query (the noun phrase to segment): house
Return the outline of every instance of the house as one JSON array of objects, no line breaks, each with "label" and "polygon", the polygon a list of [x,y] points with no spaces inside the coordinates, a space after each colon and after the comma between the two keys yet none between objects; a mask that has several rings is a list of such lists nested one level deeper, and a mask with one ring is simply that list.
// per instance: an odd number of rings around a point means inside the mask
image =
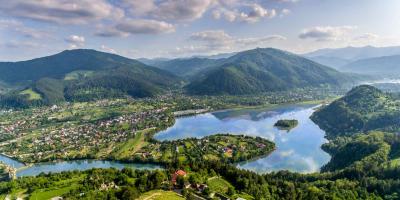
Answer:
[{"label": "house", "polygon": [[191,187],[199,192],[203,192],[207,187],[208,189],[208,185],[204,184],[192,184]]},{"label": "house", "polygon": [[172,177],[171,182],[174,184],[176,184],[176,181],[178,176],[185,177],[186,177],[187,173],[185,171],[181,170],[177,170],[173,175],[172,173]]},{"label": "house", "polygon": [[226,148],[223,148],[223,152],[225,153],[232,154],[233,152],[234,151],[230,148],[228,147],[224,147]]}]

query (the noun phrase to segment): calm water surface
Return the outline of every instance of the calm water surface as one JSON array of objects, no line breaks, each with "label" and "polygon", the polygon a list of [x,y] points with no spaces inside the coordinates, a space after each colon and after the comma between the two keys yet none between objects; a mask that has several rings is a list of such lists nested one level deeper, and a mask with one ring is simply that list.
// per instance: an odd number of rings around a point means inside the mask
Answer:
[{"label": "calm water surface", "polygon": [[[256,109],[221,111],[222,112],[209,113],[177,119],[175,125],[157,134],[155,138],[159,140],[174,140],[183,138],[194,137],[198,138],[218,133],[247,134],[245,135],[259,136],[270,140],[276,143],[277,149],[269,156],[246,162],[237,164],[238,168],[248,169],[259,173],[283,170],[287,170],[304,173],[313,172],[317,172],[325,164],[330,160],[330,156],[320,148],[322,144],[328,142],[324,137],[325,133],[316,125],[309,118],[314,111],[315,106],[301,105],[291,105],[270,109]],[[278,129],[273,126],[275,122],[280,119],[296,119],[300,122],[297,127],[288,132]]]},{"label": "calm water surface", "polygon": [[35,176],[41,173],[47,173],[51,172],[53,173],[65,171],[82,170],[86,170],[94,168],[112,168],[121,169],[125,168],[140,169],[147,169],[152,170],[157,169],[161,169],[161,167],[157,165],[151,164],[126,163],[124,163],[113,161],[89,160],[80,160],[57,162],[41,163],[35,164],[32,166],[25,166],[24,164],[4,156],[0,154],[0,161],[16,168],[21,168],[17,172],[17,177],[28,176]]},{"label": "calm water surface", "polygon": [[[277,149],[269,156],[242,163],[236,164],[240,168],[247,169],[261,173],[282,170],[287,170],[306,173],[319,171],[320,167],[329,161],[330,156],[320,148],[323,143],[328,142],[324,138],[325,133],[309,119],[314,110],[315,106],[294,105],[268,109],[258,109],[232,110],[209,113],[188,117],[178,118],[173,126],[164,131],[158,133],[155,138],[159,140],[174,140],[183,138],[194,137],[198,138],[218,133],[247,134],[245,135],[259,136],[270,140],[276,143]],[[85,160],[81,160],[46,163],[39,163],[26,168],[23,164],[0,154],[0,161],[16,168],[22,168],[17,172],[17,176],[33,176],[42,173],[56,172],[76,170],[85,170],[93,168],[115,168],[120,169],[124,168],[145,169],[160,169],[161,167],[157,165],[149,164],[122,163],[114,161]],[[277,129],[273,125],[278,119],[297,119],[300,124],[289,132]]]}]

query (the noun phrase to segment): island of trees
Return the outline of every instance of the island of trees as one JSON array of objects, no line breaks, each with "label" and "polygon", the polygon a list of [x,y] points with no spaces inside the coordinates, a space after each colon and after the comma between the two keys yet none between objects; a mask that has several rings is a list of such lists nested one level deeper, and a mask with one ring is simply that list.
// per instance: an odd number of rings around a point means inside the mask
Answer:
[{"label": "island of trees", "polygon": [[[42,174],[36,177],[26,177],[11,181],[0,182],[0,193],[9,197],[23,196],[33,199],[44,199],[57,196],[61,196],[67,199],[145,199],[149,197],[163,199],[190,199],[202,197],[208,199],[235,199],[239,198],[250,199],[378,199],[396,200],[400,198],[400,138],[394,128],[400,122],[388,120],[396,111],[395,107],[388,105],[396,105],[397,98],[368,86],[361,86],[350,91],[347,95],[325,107],[320,108],[312,118],[320,126],[327,130],[329,143],[324,144],[322,148],[332,156],[331,161],[321,169],[321,173],[305,174],[294,173],[287,171],[259,174],[246,170],[239,169],[229,163],[233,162],[234,151],[230,157],[230,149],[240,149],[240,143],[244,142],[253,149],[252,154],[261,152],[260,148],[264,143],[265,149],[271,150],[273,144],[256,138],[247,138],[243,136],[218,135],[200,139],[187,139],[171,142],[153,143],[161,149],[176,149],[173,157],[179,161],[174,161],[163,170],[148,171],[125,169],[121,170],[111,169],[94,169],[81,172],[77,171],[52,174]],[[334,121],[339,128],[332,128],[330,116],[336,114],[328,108],[337,105],[342,106],[345,116],[356,115],[364,105],[371,105],[363,111],[363,126],[358,126],[358,120]],[[224,155],[225,163],[218,159],[208,159],[217,146],[224,147],[219,153]],[[214,141],[207,152],[197,155],[205,140]],[[378,119],[387,123],[374,125],[370,122]],[[381,102],[381,105],[372,104],[365,104],[370,101]],[[172,189],[180,189],[180,194],[174,193]],[[114,155],[125,155],[118,153]],[[387,113],[392,110],[392,114]]]},{"label": "island of trees", "polygon": [[280,119],[282,120],[278,120],[274,125],[274,126],[279,128],[280,129],[287,130],[289,131],[294,128],[298,125],[298,120],[292,119]]}]

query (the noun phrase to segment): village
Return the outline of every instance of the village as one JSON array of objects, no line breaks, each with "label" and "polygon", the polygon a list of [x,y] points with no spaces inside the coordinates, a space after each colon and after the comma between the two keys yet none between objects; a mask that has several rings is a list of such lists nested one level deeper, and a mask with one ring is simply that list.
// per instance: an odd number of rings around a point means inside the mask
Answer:
[{"label": "village", "polygon": [[234,163],[247,160],[258,156],[267,155],[275,149],[275,144],[263,138],[240,135],[217,134],[198,139],[194,138],[182,139],[174,141],[155,142],[144,147],[137,152],[134,153],[133,157],[135,161],[148,162],[171,163],[179,163],[183,164],[195,161],[207,160],[210,161],[217,161],[225,163]]},{"label": "village", "polygon": [[[86,106],[67,105],[61,106],[53,106],[49,108],[44,107],[31,110],[29,114],[24,111],[14,111],[2,116],[5,120],[1,120],[0,127],[0,151],[9,156],[28,163],[40,162],[58,159],[90,158],[94,158],[98,152],[105,148],[109,148],[125,141],[130,137],[134,137],[137,131],[154,127],[161,127],[168,126],[173,123],[173,116],[167,111],[167,107],[154,108],[153,106],[142,106],[138,103],[128,102],[99,101]],[[90,116],[85,114],[95,110]]]},{"label": "village", "polygon": [[[176,117],[201,113],[222,109],[246,106],[262,106],[326,98],[328,94],[338,94],[342,91],[322,92],[318,90],[308,89],[302,89],[302,92],[276,92],[272,95],[246,96],[235,97],[231,96],[215,97],[201,97],[169,94],[149,99],[108,99],[90,102],[77,102],[19,110],[3,109],[0,113],[0,152],[24,162],[31,163],[62,159],[99,158],[110,158],[106,156],[113,152],[117,146],[121,146],[129,140],[134,138],[139,131],[151,129],[153,134],[158,130],[166,129],[173,124]],[[112,158],[128,160],[168,160],[172,154],[167,152],[162,158],[158,143],[152,143],[141,149],[137,149],[127,154],[134,154],[130,157],[115,155],[111,155]],[[152,138],[152,134],[146,134],[147,139]],[[177,156],[182,160],[186,160],[181,156]],[[237,159],[235,154],[232,159]],[[175,146],[172,151],[176,151]],[[226,147],[228,152],[230,147]]]}]

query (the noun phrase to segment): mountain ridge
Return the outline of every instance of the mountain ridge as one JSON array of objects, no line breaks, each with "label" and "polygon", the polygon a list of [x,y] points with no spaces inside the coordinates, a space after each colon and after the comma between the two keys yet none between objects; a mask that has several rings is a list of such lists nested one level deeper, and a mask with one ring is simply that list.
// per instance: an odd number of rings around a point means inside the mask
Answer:
[{"label": "mountain ridge", "polygon": [[319,86],[322,84],[330,84],[337,85],[344,81],[348,81],[346,75],[335,70],[289,52],[271,48],[259,48],[241,52],[225,60],[222,65],[210,69],[205,71],[201,74],[191,83],[186,87],[190,94],[240,94],[257,93],[269,91],[284,90],[301,87],[314,86]]},{"label": "mountain ridge", "polygon": [[391,56],[386,56],[370,58],[358,60],[347,64],[341,67],[341,70],[346,72],[350,72],[362,74],[373,75],[400,75],[400,55],[393,55]]}]

